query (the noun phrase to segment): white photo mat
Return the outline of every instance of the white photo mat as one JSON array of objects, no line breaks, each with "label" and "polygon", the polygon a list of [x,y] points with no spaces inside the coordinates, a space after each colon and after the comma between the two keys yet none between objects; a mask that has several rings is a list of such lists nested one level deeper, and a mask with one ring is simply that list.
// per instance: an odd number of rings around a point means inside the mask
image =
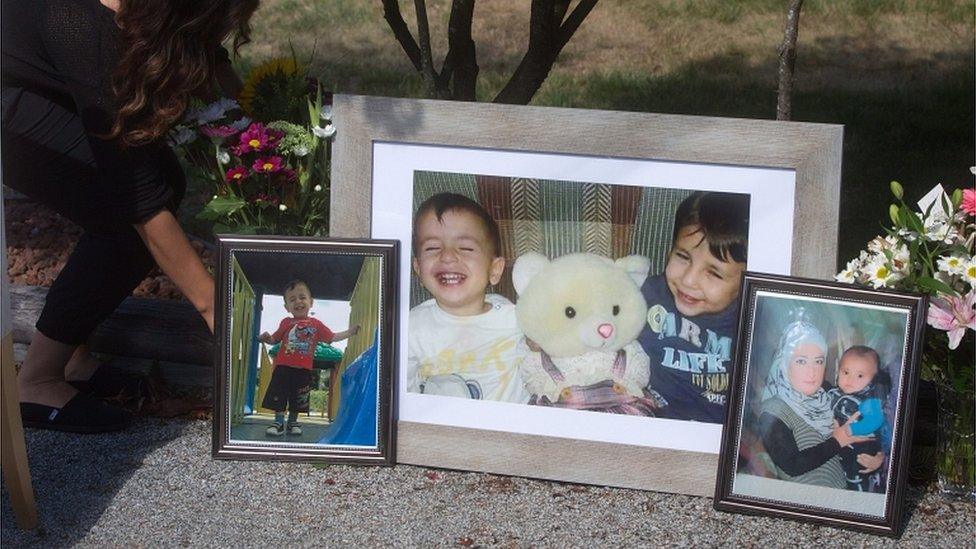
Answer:
[{"label": "white photo mat", "polygon": [[[333,155],[331,233],[336,236],[370,236],[400,239],[404,272],[401,297],[407,295],[414,170],[672,188],[740,192],[750,194],[749,269],[827,277],[835,268],[842,130],[837,126],[679,116],[336,95],[334,103],[337,134]],[[399,395],[398,460],[406,463],[703,495],[712,493],[722,426],[651,418],[627,417],[496,402],[475,402],[400,391]],[[401,333],[406,334],[408,300],[401,299]],[[401,389],[405,373],[398,373]]]},{"label": "white photo mat", "polygon": [[[598,158],[551,154],[376,142],[373,147],[373,184],[386,192],[374,194],[371,235],[411,242],[411,229],[414,175],[416,171],[432,171],[566,181],[573,180],[634,186],[732,192],[750,195],[750,240],[758,243],[749,248],[748,269],[783,274],[789,271],[795,178],[792,170],[692,164],[631,159]],[[600,413],[481,400],[470,400],[399,391],[399,419],[405,421],[497,431],[718,454],[722,425]],[[401,279],[401,311],[409,311],[409,276]],[[412,256],[410,246],[401,247],[401,265],[410,265]],[[409,314],[400,316],[400,333],[409,333]],[[398,375],[399,387],[406,387],[407,371],[402,368]],[[403,345],[399,363],[407,365],[407,348]]]}]

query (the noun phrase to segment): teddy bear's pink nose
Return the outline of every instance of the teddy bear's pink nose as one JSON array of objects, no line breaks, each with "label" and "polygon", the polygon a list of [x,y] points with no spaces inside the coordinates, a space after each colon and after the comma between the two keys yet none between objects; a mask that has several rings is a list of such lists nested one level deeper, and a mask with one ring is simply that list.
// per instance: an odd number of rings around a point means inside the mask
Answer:
[{"label": "teddy bear's pink nose", "polygon": [[598,333],[605,339],[610,337],[613,333],[614,329],[611,324],[606,323],[602,324],[598,327]]}]

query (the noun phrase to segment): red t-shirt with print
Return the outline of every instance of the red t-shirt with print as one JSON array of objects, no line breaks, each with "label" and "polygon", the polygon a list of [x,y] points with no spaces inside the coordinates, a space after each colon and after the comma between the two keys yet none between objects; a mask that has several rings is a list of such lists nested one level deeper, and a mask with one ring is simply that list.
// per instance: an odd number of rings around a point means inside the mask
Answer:
[{"label": "red t-shirt with print", "polygon": [[318,342],[331,343],[334,337],[334,333],[320,321],[314,318],[297,319],[289,317],[282,320],[279,327],[272,337],[274,341],[281,343],[274,361],[275,366],[282,365],[307,369],[312,369],[316,346]]}]

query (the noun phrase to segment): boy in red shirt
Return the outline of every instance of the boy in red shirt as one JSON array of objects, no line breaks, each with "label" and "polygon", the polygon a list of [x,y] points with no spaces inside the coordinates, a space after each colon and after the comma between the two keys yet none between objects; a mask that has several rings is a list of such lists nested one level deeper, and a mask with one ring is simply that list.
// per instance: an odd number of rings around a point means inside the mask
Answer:
[{"label": "boy in red shirt", "polygon": [[299,436],[303,433],[297,421],[299,412],[308,412],[314,354],[318,342],[332,343],[346,339],[358,333],[359,325],[354,326],[345,331],[334,333],[320,321],[308,316],[313,300],[305,281],[295,280],[287,285],[284,292],[284,308],[293,316],[284,318],[274,334],[262,333],[258,339],[265,344],[282,343],[275,357],[272,377],[261,406],[275,411],[275,423],[267,428],[266,435],[279,436],[286,432],[284,413],[288,409],[287,434]]}]

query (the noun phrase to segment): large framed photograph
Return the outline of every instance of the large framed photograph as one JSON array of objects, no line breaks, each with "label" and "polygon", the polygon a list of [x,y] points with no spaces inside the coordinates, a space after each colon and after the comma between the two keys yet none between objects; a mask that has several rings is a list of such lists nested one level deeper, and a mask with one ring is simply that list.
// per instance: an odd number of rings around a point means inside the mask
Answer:
[{"label": "large framed photograph", "polygon": [[843,284],[747,272],[743,281],[742,309],[728,420],[724,434],[714,506],[719,510],[773,514],[896,536],[900,527],[927,300],[924,295],[874,291]]},{"label": "large framed photograph", "polygon": [[218,249],[216,334],[218,338],[215,380],[213,454],[215,458],[292,460],[393,465],[395,458],[395,375],[398,358],[398,281],[399,242],[386,240],[353,240],[219,235]]},{"label": "large framed photograph", "polygon": [[346,96],[333,99],[338,130],[333,159],[332,234],[398,239],[403,242],[401,292],[401,331],[406,341],[400,354],[398,460],[407,463],[705,495],[712,491],[729,384],[740,276],[744,268],[827,277],[835,264],[841,130],[835,126]]}]

